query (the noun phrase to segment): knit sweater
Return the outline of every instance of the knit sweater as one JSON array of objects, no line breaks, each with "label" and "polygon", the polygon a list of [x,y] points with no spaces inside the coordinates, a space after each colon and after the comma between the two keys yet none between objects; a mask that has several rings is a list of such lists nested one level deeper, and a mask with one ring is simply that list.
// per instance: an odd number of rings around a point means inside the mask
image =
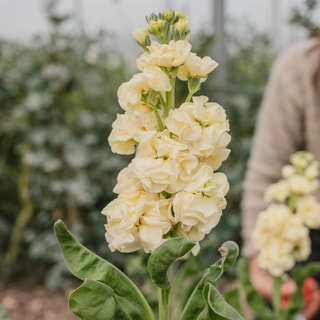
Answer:
[{"label": "knit sweater", "polygon": [[[251,233],[256,222],[257,214],[267,206],[263,199],[263,195],[267,186],[278,181],[281,177],[281,168],[288,163],[290,155],[299,150],[303,150],[313,153],[316,159],[320,161],[320,37],[312,38],[291,47],[281,54],[274,64],[264,96],[256,126],[253,144],[247,168],[242,201],[242,222],[243,254],[249,256],[256,252],[251,241]],[[314,257],[310,260],[318,260],[320,255],[320,230],[314,230],[312,234]],[[316,195],[320,201],[320,192]]]}]

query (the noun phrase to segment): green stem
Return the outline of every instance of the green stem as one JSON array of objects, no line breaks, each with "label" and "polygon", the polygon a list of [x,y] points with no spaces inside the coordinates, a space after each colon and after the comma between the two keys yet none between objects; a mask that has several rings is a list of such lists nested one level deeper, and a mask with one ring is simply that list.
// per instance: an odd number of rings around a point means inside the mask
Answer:
[{"label": "green stem", "polygon": [[289,208],[292,213],[296,212],[295,211],[296,202],[298,197],[299,196],[295,193],[290,193],[288,203]]},{"label": "green stem", "polygon": [[163,131],[165,127],[164,126],[160,115],[156,106],[155,105],[151,105],[152,108],[156,116],[158,125],[160,131]]},{"label": "green stem", "polygon": [[170,82],[172,87],[171,91],[170,91],[166,93],[166,106],[164,109],[164,115],[165,119],[167,117],[170,110],[175,108],[175,83],[176,79],[177,78],[173,77],[170,80]]},{"label": "green stem", "polygon": [[281,290],[281,285],[282,281],[280,276],[276,277],[274,277],[273,296],[273,304],[275,315],[275,320],[281,320],[281,293],[280,288]]},{"label": "green stem", "polygon": [[189,93],[186,99],[186,102],[190,102],[193,95],[193,92],[189,92]]},{"label": "green stem", "polygon": [[169,318],[169,299],[170,289],[164,289],[158,288],[159,307],[159,320],[168,320]]}]

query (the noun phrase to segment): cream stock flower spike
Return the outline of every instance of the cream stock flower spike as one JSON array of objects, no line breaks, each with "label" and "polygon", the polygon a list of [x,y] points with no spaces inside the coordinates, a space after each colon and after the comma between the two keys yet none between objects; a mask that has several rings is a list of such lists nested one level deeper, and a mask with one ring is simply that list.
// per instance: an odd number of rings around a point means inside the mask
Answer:
[{"label": "cream stock flower spike", "polygon": [[[187,41],[189,32],[189,21],[185,14],[169,11],[165,13],[147,17],[149,29],[134,29],[133,34],[134,38],[145,51],[137,60],[137,65],[141,72],[133,76],[131,80],[121,85],[118,91],[119,104],[124,111],[113,124],[109,140],[112,151],[121,154],[130,154],[135,152],[135,156],[131,163],[119,175],[118,184],[115,188],[118,197],[106,206],[102,212],[107,217],[106,236],[110,249],[129,252],[142,248],[147,252],[152,252],[162,243],[171,237],[184,236],[193,241],[198,242],[216,226],[226,205],[225,195],[228,190],[228,183],[224,174],[212,172],[218,169],[229,153],[227,146],[230,141],[229,126],[224,109],[216,103],[209,102],[206,96],[194,97],[194,93],[200,89],[200,83],[206,80],[209,73],[215,69],[217,63],[209,57],[201,58],[191,51],[191,44]],[[177,78],[188,83],[189,93],[185,103],[175,107],[175,85]],[[118,188],[118,185],[131,185],[137,186],[133,190],[125,188]],[[154,36],[161,42],[151,41],[150,35]],[[199,249],[198,244],[193,252]]]},{"label": "cream stock flower spike", "polygon": [[[132,252],[141,248],[149,254],[148,269],[151,278],[158,289],[158,320],[165,320],[172,318],[181,320],[196,319],[222,319],[245,320],[242,316],[224,300],[216,287],[216,282],[228,268],[234,264],[238,254],[238,246],[230,240],[221,245],[222,258],[206,270],[184,306],[179,316],[170,313],[170,301],[172,290],[171,266],[178,258],[188,257],[191,250],[195,255],[199,250],[199,243],[218,223],[226,204],[225,196],[229,188],[226,176],[217,170],[229,154],[227,146],[230,141],[229,126],[224,109],[216,103],[209,102],[206,96],[193,96],[200,88],[201,83],[207,79],[208,74],[216,68],[217,63],[209,57],[201,58],[191,51],[189,40],[189,20],[183,13],[170,10],[164,13],[154,14],[147,17],[148,29],[135,29],[132,36],[145,51],[137,60],[137,66],[140,71],[118,88],[118,102],[124,113],[118,115],[112,126],[112,130],[108,140],[113,152],[121,154],[135,154],[130,164],[119,173],[114,191],[118,196],[101,211],[106,217],[106,239],[111,251]],[[115,319],[132,319],[132,312],[138,313],[133,319],[154,320],[156,314],[140,291],[129,278],[111,264],[84,248],[68,231],[62,222],[58,221],[55,226],[55,231],[66,262],[72,273],[84,281],[83,285],[72,293],[70,300],[71,310],[82,319],[98,320]],[[186,81],[189,92],[184,103],[176,107],[175,90],[176,81]]]}]

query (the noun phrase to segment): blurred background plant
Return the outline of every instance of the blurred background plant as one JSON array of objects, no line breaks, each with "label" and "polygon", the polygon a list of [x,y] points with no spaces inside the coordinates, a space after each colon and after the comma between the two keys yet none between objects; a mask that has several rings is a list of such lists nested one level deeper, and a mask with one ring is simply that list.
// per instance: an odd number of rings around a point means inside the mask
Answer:
[{"label": "blurred background plant", "polygon": [[113,197],[112,188],[115,183],[115,173],[125,165],[124,160],[112,154],[107,145],[107,139],[111,124],[118,110],[116,93],[118,87],[127,77],[128,70],[124,61],[118,53],[104,47],[105,34],[101,33],[94,37],[85,34],[71,35],[64,31],[64,23],[70,18],[66,15],[57,15],[55,8],[53,4],[45,9],[51,26],[51,33],[48,39],[36,38],[30,46],[24,46],[16,43],[0,42],[0,102],[1,106],[0,149],[1,156],[0,171],[1,214],[0,219],[0,250],[6,254],[1,256],[0,275],[2,281],[23,281],[35,282],[44,281],[50,287],[66,284],[61,278],[65,268],[57,248],[56,241],[52,232],[53,221],[62,218],[85,243],[99,252],[106,252],[104,237],[103,218],[100,214],[100,209]]},{"label": "blurred background plant", "polygon": [[[104,218],[99,212],[114,196],[112,191],[118,171],[125,166],[129,160],[111,153],[107,140],[111,125],[120,109],[117,102],[117,87],[132,76],[134,59],[130,61],[121,53],[105,45],[108,35],[102,32],[94,36],[86,34],[82,29],[76,34],[68,32],[65,25],[73,16],[57,12],[53,1],[49,1],[44,9],[51,27],[50,38],[35,37],[31,45],[0,41],[0,207],[0,283],[45,284],[48,288],[70,287],[72,283],[57,245],[53,232],[53,224],[59,217],[85,246],[135,276],[138,281],[148,289],[150,281],[146,277],[146,256],[142,253],[127,255],[109,252],[104,237]],[[240,232],[241,216],[240,205],[243,180],[258,111],[275,52],[268,36],[249,26],[244,29],[235,28],[227,33],[227,82],[224,88],[225,99],[224,104],[230,123],[232,139],[229,146],[232,151],[222,170],[227,174],[231,188],[227,196],[228,205],[217,228],[203,241],[200,255],[189,260],[182,272],[193,276],[189,279],[190,289],[197,278],[197,272],[217,259],[219,254],[217,248],[226,240],[234,240],[241,246]],[[202,32],[194,37],[193,50],[202,56],[209,55],[214,38],[213,34]],[[293,12],[296,17],[292,22],[313,31],[315,24],[305,22],[304,15],[310,16],[315,7],[310,0],[305,2],[305,6]],[[214,72],[204,84],[200,93],[208,96],[214,102],[220,89]],[[184,98],[186,93],[180,88],[179,94]]]}]

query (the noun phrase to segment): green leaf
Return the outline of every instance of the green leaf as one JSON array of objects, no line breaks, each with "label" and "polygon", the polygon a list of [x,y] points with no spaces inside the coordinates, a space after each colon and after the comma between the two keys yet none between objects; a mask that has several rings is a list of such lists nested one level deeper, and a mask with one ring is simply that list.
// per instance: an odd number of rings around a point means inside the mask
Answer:
[{"label": "green leaf", "polygon": [[221,261],[219,259],[218,263],[220,261],[220,264],[224,271],[225,271],[234,265],[239,254],[239,248],[237,244],[233,241],[225,241],[219,249],[219,251],[222,257]]},{"label": "green leaf", "polygon": [[210,283],[214,285],[217,280],[221,277],[224,271],[232,266],[235,262],[239,252],[238,246],[235,242],[231,241],[226,241],[219,249],[220,253],[222,254],[222,258],[217,261],[217,262],[205,271],[205,273],[198,283],[190,297],[184,309],[180,320],[193,320],[205,310],[207,303],[203,297],[203,290],[207,283]]},{"label": "green leaf", "polygon": [[237,271],[238,279],[243,287],[248,305],[257,313],[262,320],[271,320],[275,317],[272,311],[268,306],[256,289],[253,286],[250,280],[249,275],[249,259],[246,257],[241,257],[238,262],[237,267]]},{"label": "green leaf", "polygon": [[168,270],[173,262],[187,253],[195,246],[195,243],[191,241],[184,237],[180,237],[178,238],[173,238],[169,239],[159,246],[151,255],[148,261],[148,269],[152,280],[158,287],[163,289],[167,289],[171,288],[171,284],[168,275]]},{"label": "green leaf", "polygon": [[299,266],[295,267],[294,272],[293,270],[292,276],[296,284],[296,291],[290,299],[290,301],[285,311],[284,320],[291,320],[295,313],[303,309],[304,304],[303,291],[302,292],[303,283],[307,278],[317,273],[320,273],[320,262],[313,262],[303,266]]},{"label": "green leaf", "polygon": [[127,276],[113,265],[90,251],[78,242],[76,238],[70,233],[62,221],[60,220],[55,223],[54,228],[57,239],[67,265],[71,272],[77,277],[82,280],[89,279],[99,281],[107,285],[114,290],[115,294],[128,300],[140,313],[143,319],[152,320],[154,319],[152,311],[143,294]]},{"label": "green leaf", "polygon": [[215,315],[222,317],[222,319],[235,320],[245,320],[236,310],[225,301],[224,297],[220,294],[218,290],[213,284],[209,283],[207,283],[204,288],[203,291],[204,298]]},{"label": "green leaf", "polygon": [[10,317],[6,308],[2,305],[0,305],[0,320],[10,320]]},{"label": "green leaf", "polygon": [[69,301],[69,305],[72,312],[76,315],[83,320],[97,320],[130,319],[130,317],[123,311],[121,307],[118,303],[114,294],[113,289],[106,285],[98,281],[87,279],[82,285],[71,294]]},{"label": "green leaf", "polygon": [[234,308],[243,316],[244,316],[244,312],[241,306],[240,297],[240,293],[238,288],[233,288],[227,292],[225,296],[225,300]]}]

